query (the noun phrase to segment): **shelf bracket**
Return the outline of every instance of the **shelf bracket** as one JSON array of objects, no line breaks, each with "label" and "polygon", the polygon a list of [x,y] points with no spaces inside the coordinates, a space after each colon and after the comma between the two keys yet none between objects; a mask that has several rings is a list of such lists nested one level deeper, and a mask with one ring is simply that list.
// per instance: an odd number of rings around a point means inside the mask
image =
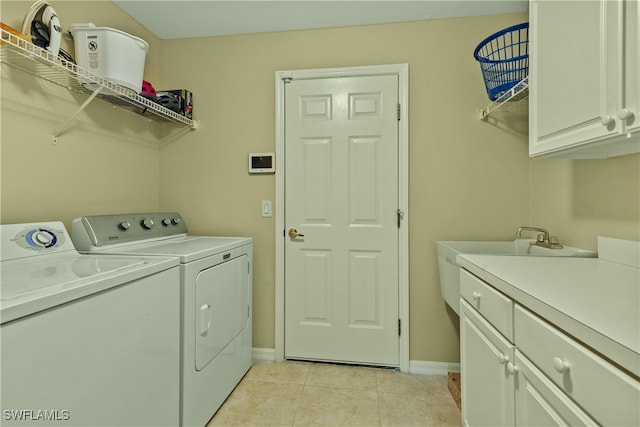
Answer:
[{"label": "shelf bracket", "polygon": [[514,101],[519,101],[528,98],[528,76],[525,78],[510,89],[501,95],[494,101],[485,108],[479,111],[480,120],[486,121],[489,115],[507,104],[507,102]]},{"label": "shelf bracket", "polygon": [[99,93],[102,90],[103,86],[98,85],[94,91],[85,101],[78,109],[57,131],[53,133],[52,138],[52,144],[57,144],[57,139],[69,125],[86,107]]}]

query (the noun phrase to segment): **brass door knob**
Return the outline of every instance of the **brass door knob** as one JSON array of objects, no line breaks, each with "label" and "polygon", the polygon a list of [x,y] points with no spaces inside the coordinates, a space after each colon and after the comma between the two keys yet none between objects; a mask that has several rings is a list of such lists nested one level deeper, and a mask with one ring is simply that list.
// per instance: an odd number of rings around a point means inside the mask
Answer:
[{"label": "brass door knob", "polygon": [[294,239],[298,237],[304,237],[304,234],[299,233],[295,228],[290,228],[288,231],[288,236],[292,239]]}]

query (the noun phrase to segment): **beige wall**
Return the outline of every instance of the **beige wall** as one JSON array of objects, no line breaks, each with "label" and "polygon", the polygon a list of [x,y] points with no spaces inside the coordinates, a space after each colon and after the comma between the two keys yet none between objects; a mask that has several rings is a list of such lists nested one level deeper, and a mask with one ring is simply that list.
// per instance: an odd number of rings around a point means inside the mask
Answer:
[{"label": "beige wall", "polygon": [[164,145],[161,151],[161,205],[163,209],[180,209],[193,231],[203,233],[251,235],[255,240],[254,289],[254,346],[274,348],[274,220],[260,218],[260,200],[274,200],[274,176],[248,176],[247,153],[274,150],[275,114],[275,71],[280,70],[399,63],[408,63],[410,67],[410,302],[410,356],[412,360],[458,361],[457,316],[447,311],[440,295],[434,241],[440,239],[508,239],[518,226],[528,222],[528,162],[526,137],[479,121],[476,110],[488,103],[478,65],[471,54],[479,39],[507,25],[526,20],[524,14],[321,30],[163,41],[162,78],[169,86],[186,87],[193,91],[195,113],[201,124],[201,129],[183,138]]},{"label": "beige wall", "polygon": [[[250,235],[255,238],[254,295],[254,347],[274,348],[274,292],[275,286],[274,221],[260,217],[260,200],[275,200],[274,176],[248,176],[247,153],[274,150],[274,74],[277,70],[399,63],[410,64],[410,260],[411,360],[458,362],[458,317],[446,308],[440,297],[434,241],[444,239],[510,239],[518,225],[545,226],[570,245],[594,248],[597,234],[639,240],[640,161],[637,155],[594,161],[527,159],[526,120],[491,123],[479,122],[476,110],[488,104],[479,69],[471,54],[478,41],[495,30],[527,19],[526,15],[507,15],[335,29],[182,40],[159,40],[109,2],[54,2],[63,24],[92,21],[97,25],[118,28],[141,37],[151,44],[144,77],[158,88],[188,88],[194,92],[195,114],[201,125],[198,131],[178,130],[160,140],[158,127],[135,115],[94,102],[78,118],[55,146],[50,143],[51,132],[71,115],[86,96],[73,95],[2,64],[1,159],[1,218],[3,223],[63,219],[68,227],[71,219],[82,214],[168,209],[181,211],[194,234]],[[1,1],[2,21],[19,28],[30,2]]]},{"label": "beige wall", "polygon": [[574,160],[532,159],[530,170],[530,201],[531,223],[543,226],[559,236],[561,241],[569,245],[597,250],[597,235],[632,240],[640,240],[640,155],[629,155],[604,160]]}]

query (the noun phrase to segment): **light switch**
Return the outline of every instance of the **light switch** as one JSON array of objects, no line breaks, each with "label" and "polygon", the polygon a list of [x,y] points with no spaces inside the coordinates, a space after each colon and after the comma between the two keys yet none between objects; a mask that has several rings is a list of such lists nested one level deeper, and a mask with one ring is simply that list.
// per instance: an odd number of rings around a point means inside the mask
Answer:
[{"label": "light switch", "polygon": [[271,218],[272,216],[272,201],[268,200],[269,201],[262,201],[262,206],[261,213],[263,218]]}]

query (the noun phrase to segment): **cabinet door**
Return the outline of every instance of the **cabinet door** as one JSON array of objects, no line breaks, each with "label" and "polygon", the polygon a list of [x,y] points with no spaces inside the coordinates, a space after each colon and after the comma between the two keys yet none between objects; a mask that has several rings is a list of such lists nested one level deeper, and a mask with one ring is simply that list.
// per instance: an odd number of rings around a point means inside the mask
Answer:
[{"label": "cabinet door", "polygon": [[530,6],[530,156],[540,155],[600,140],[610,135],[619,135],[621,123],[616,114],[617,109],[619,86],[617,67],[619,53],[618,14],[621,3],[617,1],[549,1],[533,0]]},{"label": "cabinet door", "polygon": [[515,350],[515,365],[518,371],[515,383],[515,418],[517,426],[597,426],[596,422],[592,419],[538,370],[523,354]]},{"label": "cabinet door", "polygon": [[462,416],[463,424],[467,426],[514,426],[514,385],[513,376],[509,372],[508,367],[512,366],[514,346],[510,343],[494,328],[486,321],[462,298],[460,302],[461,318],[461,368]]},{"label": "cabinet door", "polygon": [[623,14],[625,39],[624,48],[624,77],[622,91],[622,102],[619,114],[629,138],[639,138],[640,126],[640,30],[638,27],[640,23],[640,7],[637,0],[625,1]]}]

